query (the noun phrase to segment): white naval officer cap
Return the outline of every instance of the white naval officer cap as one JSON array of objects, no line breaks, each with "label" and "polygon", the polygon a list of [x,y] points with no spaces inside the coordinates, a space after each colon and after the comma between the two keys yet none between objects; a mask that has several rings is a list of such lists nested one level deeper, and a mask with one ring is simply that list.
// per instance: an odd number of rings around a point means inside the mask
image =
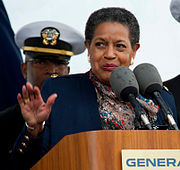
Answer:
[{"label": "white naval officer cap", "polygon": [[58,59],[64,61],[64,60],[68,62],[70,60],[71,56],[79,54],[83,52],[84,52],[85,48],[84,42],[84,38],[78,31],[73,28],[69,26],[59,22],[49,21],[37,21],[39,22],[34,22],[26,25],[19,29],[15,36],[15,40],[19,48],[21,48],[26,56],[28,56],[35,57],[40,55],[43,56],[45,55],[49,57],[53,57],[55,56],[57,60]]},{"label": "white naval officer cap", "polygon": [[170,10],[172,15],[176,20],[176,21],[180,22],[180,0],[171,0],[170,6]]}]

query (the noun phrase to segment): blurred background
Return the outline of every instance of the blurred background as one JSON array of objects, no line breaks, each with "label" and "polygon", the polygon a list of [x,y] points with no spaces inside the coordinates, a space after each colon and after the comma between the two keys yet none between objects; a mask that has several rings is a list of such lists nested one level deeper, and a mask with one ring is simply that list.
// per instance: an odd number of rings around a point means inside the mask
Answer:
[{"label": "blurred background", "polygon": [[[171,0],[73,0],[51,0],[47,1],[41,0],[32,0],[28,1],[20,0],[3,0],[5,6],[8,13],[11,24],[14,31],[16,33],[20,27],[31,22],[42,20],[51,20],[61,22],[69,25],[75,28],[84,35],[84,31],[86,22],[90,14],[97,9],[104,7],[123,7],[131,11],[137,18],[139,22],[140,26],[140,42],[141,46],[136,55],[135,62],[131,69],[132,69],[139,64],[146,62],[151,63],[156,66],[163,80],[164,81],[173,77],[180,73],[179,64],[180,66],[180,24],[172,16],[169,8]],[[90,67],[87,58],[87,50],[82,55],[73,56],[70,62],[71,70],[71,74],[75,73],[79,73],[88,71]]]}]

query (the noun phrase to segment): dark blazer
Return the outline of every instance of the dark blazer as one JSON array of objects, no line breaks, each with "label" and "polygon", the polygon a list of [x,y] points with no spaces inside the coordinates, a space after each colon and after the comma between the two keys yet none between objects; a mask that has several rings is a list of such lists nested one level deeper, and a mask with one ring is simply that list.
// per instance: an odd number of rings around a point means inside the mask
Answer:
[{"label": "dark blazer", "polygon": [[180,75],[177,76],[171,79],[166,81],[163,83],[169,90],[173,95],[175,100],[177,114],[179,125],[179,129],[180,127]]},{"label": "dark blazer", "polygon": [[10,155],[10,153],[15,142],[18,137],[24,126],[24,120],[21,113],[20,107],[19,105],[15,105],[11,107],[10,107],[3,111],[0,111],[0,133],[1,137],[0,144],[1,149],[0,150],[0,169],[2,170],[6,170]]},{"label": "dark blazer", "polygon": [[[28,133],[25,128],[18,140],[13,151],[12,158],[13,164],[19,170],[23,163],[27,164],[23,168],[27,166],[30,167],[34,164],[66,135],[82,132],[89,131],[98,130],[102,130],[99,114],[97,101],[95,89],[89,77],[89,72],[83,74],[72,75],[57,77],[59,78],[45,80],[45,82],[42,88],[42,94],[45,101],[53,93],[57,93],[58,97],[54,103],[52,111],[48,120],[46,123],[44,132],[39,138],[33,139]],[[173,111],[175,107],[173,102],[172,97],[169,93],[163,90],[163,97],[169,104]],[[157,120],[157,124],[163,124],[163,118],[161,117]],[[29,147],[25,148],[21,145],[22,141],[26,143]],[[21,155],[18,150],[23,149],[24,154]],[[30,142],[27,141],[25,136],[29,136]]]}]

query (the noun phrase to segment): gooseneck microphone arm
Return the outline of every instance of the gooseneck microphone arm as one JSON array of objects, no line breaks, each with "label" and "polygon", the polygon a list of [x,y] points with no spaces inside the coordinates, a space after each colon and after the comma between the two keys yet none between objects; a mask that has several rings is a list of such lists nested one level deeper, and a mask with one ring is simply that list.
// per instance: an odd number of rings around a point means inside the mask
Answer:
[{"label": "gooseneck microphone arm", "polygon": [[137,118],[142,120],[147,128],[147,129],[152,130],[151,124],[150,123],[146,115],[146,114],[145,110],[141,107],[139,103],[136,99],[134,95],[135,94],[130,93],[128,96],[128,98],[134,109],[134,111],[136,115]]},{"label": "gooseneck microphone arm", "polygon": [[141,94],[145,97],[148,98],[154,99],[157,103],[159,105],[160,109],[161,112],[164,117],[164,119],[168,124],[170,129],[179,130],[175,121],[173,117],[173,113],[170,108],[170,107],[167,106],[161,95],[162,89],[162,84],[163,86],[162,80],[158,71],[154,65],[148,63],[144,63],[137,66],[136,67],[133,72],[134,72],[135,75],[139,85]]},{"label": "gooseneck microphone arm", "polygon": [[164,116],[165,120],[169,122],[169,124],[171,127],[172,128],[175,130],[179,130],[179,129],[173,117],[173,112],[171,110],[166,104],[162,98],[160,94],[160,93],[155,91],[154,93],[153,91],[153,95],[156,101],[160,108],[162,113]]}]

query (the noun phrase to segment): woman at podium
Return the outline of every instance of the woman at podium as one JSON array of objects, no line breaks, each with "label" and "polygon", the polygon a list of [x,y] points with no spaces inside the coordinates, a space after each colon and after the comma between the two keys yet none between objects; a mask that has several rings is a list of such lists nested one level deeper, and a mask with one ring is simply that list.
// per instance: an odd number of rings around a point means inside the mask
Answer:
[{"label": "woman at podium", "polygon": [[[119,100],[111,87],[109,79],[112,71],[116,68],[120,66],[128,67],[133,64],[136,53],[140,46],[139,41],[139,36],[140,32],[138,22],[135,16],[129,11],[123,8],[117,8],[103,8],[96,11],[91,14],[86,24],[85,33],[85,44],[88,51],[88,57],[91,67],[90,71],[83,74],[77,74],[48,79],[43,83],[42,91],[28,83],[22,89],[22,95],[18,94],[18,100],[21,107],[22,113],[25,120],[26,121],[24,129],[17,140],[12,153],[12,160],[11,164],[15,170],[30,168],[66,135],[87,131],[110,129],[117,129],[126,130],[135,129],[135,113],[132,104],[129,102]],[[160,124],[164,123],[159,118],[159,108],[152,100],[146,99],[140,95],[137,100],[145,110],[152,126],[155,126],[156,123]],[[168,91],[163,90],[162,89],[163,98],[174,113],[175,119],[176,121],[176,112],[173,98]]]}]

